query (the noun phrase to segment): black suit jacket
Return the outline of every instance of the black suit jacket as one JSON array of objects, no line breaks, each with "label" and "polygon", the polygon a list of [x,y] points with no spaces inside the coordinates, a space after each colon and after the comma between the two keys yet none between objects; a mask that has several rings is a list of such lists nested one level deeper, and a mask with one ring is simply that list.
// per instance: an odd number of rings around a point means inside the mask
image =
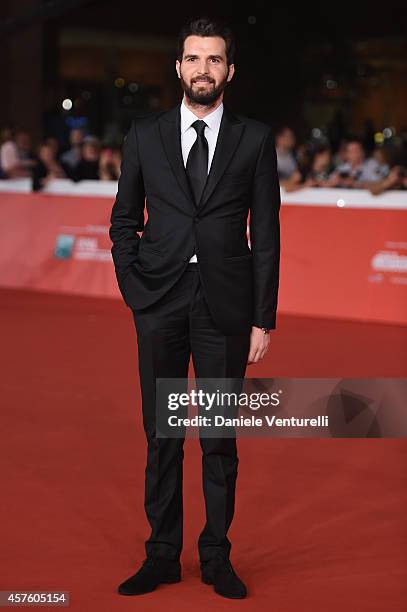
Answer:
[{"label": "black suit jacket", "polygon": [[[274,141],[269,125],[232,113],[225,105],[211,167],[201,200],[196,205],[182,159],[180,124],[180,105],[172,109],[133,121],[123,144],[123,157],[117,194],[111,214],[109,235],[113,244],[112,251],[118,285],[125,302],[131,309],[144,309],[159,300],[183,274],[195,247],[205,296],[214,321],[225,334],[242,333],[252,326],[275,328],[279,276],[280,236],[279,223],[280,193]],[[250,208],[250,250],[246,239],[247,217]],[[144,209],[146,203],[148,219],[144,226]],[[143,231],[141,239],[136,231]]]}]

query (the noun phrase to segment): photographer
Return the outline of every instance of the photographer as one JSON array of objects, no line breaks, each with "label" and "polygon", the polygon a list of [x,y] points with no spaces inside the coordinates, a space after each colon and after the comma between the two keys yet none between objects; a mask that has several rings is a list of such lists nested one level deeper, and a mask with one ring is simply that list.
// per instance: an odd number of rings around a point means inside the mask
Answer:
[{"label": "photographer", "polygon": [[348,142],[346,149],[346,161],[338,166],[324,183],[324,187],[355,188],[360,189],[369,188],[370,184],[378,181],[382,178],[380,166],[377,160],[370,158],[366,159],[363,145],[359,139],[354,138]]}]

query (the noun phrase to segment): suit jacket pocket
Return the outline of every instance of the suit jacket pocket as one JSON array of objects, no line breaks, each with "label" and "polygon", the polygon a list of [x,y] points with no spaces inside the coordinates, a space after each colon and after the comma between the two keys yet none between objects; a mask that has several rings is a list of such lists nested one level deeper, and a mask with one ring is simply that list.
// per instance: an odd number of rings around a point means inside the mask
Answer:
[{"label": "suit jacket pocket", "polygon": [[252,178],[252,174],[248,172],[244,172],[240,173],[235,171],[236,172],[225,172],[222,177],[223,181],[228,183],[230,183],[229,182],[237,184],[238,183],[247,183],[251,182]]},{"label": "suit jacket pocket", "polygon": [[252,257],[252,252],[244,254],[235,256],[227,257],[223,258],[227,261],[236,261],[241,260],[248,259]]},{"label": "suit jacket pocket", "polygon": [[157,255],[163,257],[164,257],[164,253],[160,250],[153,246],[147,243],[141,243],[140,246],[139,253],[141,256],[144,252],[148,255],[152,254],[153,255]]}]

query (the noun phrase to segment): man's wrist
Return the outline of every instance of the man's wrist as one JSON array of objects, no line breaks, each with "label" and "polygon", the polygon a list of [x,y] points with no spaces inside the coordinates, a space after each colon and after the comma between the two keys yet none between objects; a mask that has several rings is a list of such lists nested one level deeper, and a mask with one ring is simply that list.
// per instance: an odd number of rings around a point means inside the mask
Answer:
[{"label": "man's wrist", "polygon": [[275,318],[269,317],[262,317],[254,318],[253,316],[252,321],[252,326],[261,329],[270,330],[274,330],[276,327],[276,322]]},{"label": "man's wrist", "polygon": [[252,326],[257,328],[261,330],[263,333],[263,334],[267,335],[275,328],[269,327],[264,327],[259,325],[253,324],[252,325]]}]

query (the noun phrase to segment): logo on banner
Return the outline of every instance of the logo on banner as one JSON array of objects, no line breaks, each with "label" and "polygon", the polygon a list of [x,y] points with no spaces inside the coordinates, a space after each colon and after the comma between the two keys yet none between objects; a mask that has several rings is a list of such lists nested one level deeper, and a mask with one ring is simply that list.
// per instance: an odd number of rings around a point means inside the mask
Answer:
[{"label": "logo on banner", "polygon": [[392,284],[407,285],[407,253],[402,251],[407,251],[407,243],[403,242],[396,242],[392,241],[386,243],[385,248],[375,253],[371,260],[371,268],[373,272],[369,277],[369,282],[382,282],[385,278]]},{"label": "logo on banner", "polygon": [[62,233],[57,235],[54,253],[55,257],[62,259],[67,259],[71,258],[75,260],[88,261],[93,261],[112,262],[111,250],[108,238],[108,228],[104,226],[89,225],[82,227],[69,227],[59,229],[68,229],[73,233]]},{"label": "logo on banner", "polygon": [[396,252],[391,252],[381,251],[372,258],[372,268],[377,271],[398,272],[407,272],[407,255],[402,255]]},{"label": "logo on banner", "polygon": [[71,235],[61,234],[57,236],[55,249],[54,253],[55,257],[62,259],[67,259],[71,257],[75,241],[75,236]]}]

